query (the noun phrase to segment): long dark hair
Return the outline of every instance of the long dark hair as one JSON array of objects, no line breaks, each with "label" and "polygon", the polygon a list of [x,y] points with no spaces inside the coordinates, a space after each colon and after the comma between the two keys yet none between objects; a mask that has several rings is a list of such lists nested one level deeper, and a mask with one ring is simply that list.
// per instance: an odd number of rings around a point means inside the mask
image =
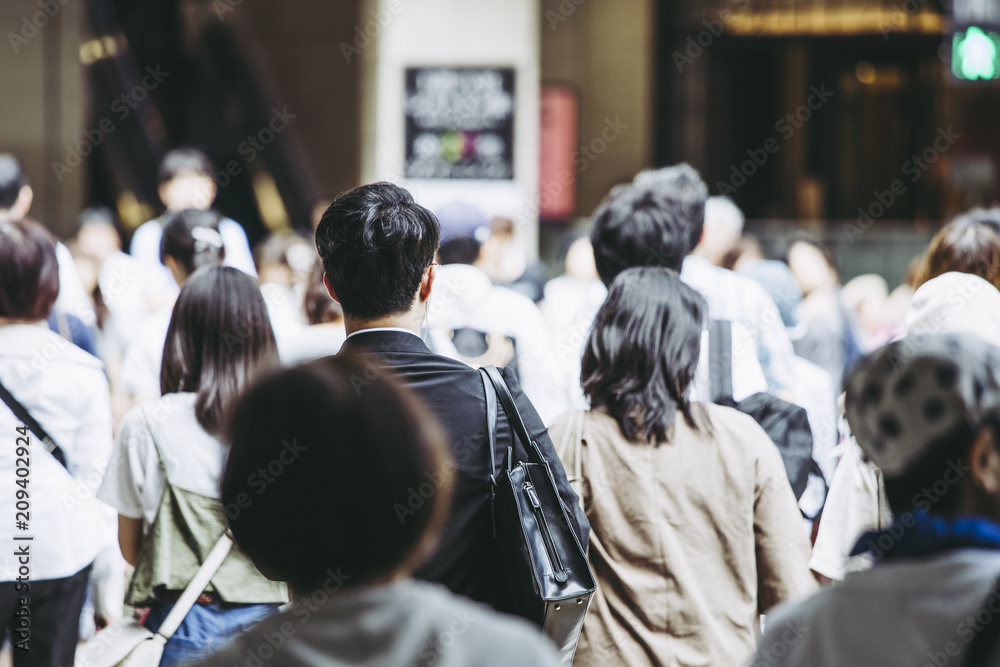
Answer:
[{"label": "long dark hair", "polygon": [[617,421],[624,436],[631,441],[648,440],[665,441],[678,409],[692,428],[699,428],[686,394],[699,362],[701,334],[707,310],[706,302],[697,292],[683,284],[675,271],[660,267],[639,267],[625,270],[611,284],[607,299],[597,314],[584,351],[581,378],[585,394],[590,398],[592,407],[602,407]]},{"label": "long dark hair", "polygon": [[198,421],[207,432],[219,434],[223,414],[233,401],[261,371],[270,370],[278,365],[277,348],[264,301],[255,280],[238,270],[230,267],[208,267],[195,272],[184,285],[174,307],[165,343],[160,380],[162,394],[183,391],[198,392],[195,408]]}]

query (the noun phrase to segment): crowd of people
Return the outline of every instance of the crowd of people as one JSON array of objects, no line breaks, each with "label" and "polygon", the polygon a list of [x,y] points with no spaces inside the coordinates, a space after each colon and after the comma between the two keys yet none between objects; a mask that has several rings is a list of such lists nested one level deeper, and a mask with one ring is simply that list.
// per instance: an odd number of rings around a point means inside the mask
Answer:
[{"label": "crowd of people", "polygon": [[[160,665],[671,665],[1000,665],[1000,399],[1000,209],[973,210],[942,227],[903,285],[891,291],[876,274],[841,283],[834,255],[816,238],[798,235],[770,257],[743,230],[743,214],[730,199],[711,196],[699,174],[686,163],[642,172],[611,190],[592,216],[589,234],[567,239],[564,274],[547,281],[543,266],[526,261],[514,223],[459,201],[433,213],[390,182],[364,185],[336,197],[314,223],[313,236],[275,232],[252,248],[241,225],[214,210],[214,168],[202,152],[184,147],[165,156],[158,177],[164,213],[125,236],[112,210],[85,209],[75,235],[61,243],[30,215],[32,189],[14,156],[0,155],[0,416],[1,537],[13,546],[0,557],[0,609],[14,666],[66,667],[77,654],[101,655],[130,620],[161,635]],[[569,532],[585,550],[596,584],[577,642],[556,647],[534,621],[507,614],[511,593],[498,576],[496,472],[533,456],[544,459]],[[500,410],[478,367],[493,365],[510,391],[513,405]],[[202,591],[189,589],[220,552]],[[528,438],[518,437],[511,410],[522,418]]]}]

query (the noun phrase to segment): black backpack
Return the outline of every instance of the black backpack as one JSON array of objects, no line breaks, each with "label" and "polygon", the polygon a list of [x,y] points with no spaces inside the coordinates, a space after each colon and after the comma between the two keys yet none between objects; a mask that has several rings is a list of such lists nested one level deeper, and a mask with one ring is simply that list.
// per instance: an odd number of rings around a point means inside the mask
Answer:
[{"label": "black backpack", "polygon": [[821,469],[813,458],[813,437],[805,409],[764,392],[758,392],[738,402],[734,400],[732,386],[732,342],[731,323],[726,320],[712,320],[709,326],[710,395],[713,403],[734,408],[750,416],[760,425],[777,447],[782,457],[788,478],[797,501],[805,491],[811,472],[823,478]]}]

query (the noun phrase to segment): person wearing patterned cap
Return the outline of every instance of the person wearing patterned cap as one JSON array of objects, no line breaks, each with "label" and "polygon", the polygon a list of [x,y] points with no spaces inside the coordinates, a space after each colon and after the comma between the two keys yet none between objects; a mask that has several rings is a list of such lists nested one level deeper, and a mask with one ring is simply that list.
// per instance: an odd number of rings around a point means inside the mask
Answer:
[{"label": "person wearing patterned cap", "polygon": [[897,665],[1000,665],[1000,615],[1000,348],[966,334],[932,334],[919,341],[893,341],[861,361],[849,377],[846,393],[846,418],[861,448],[881,470],[894,520],[886,529],[864,534],[855,548],[855,553],[869,552],[877,561],[872,569],[855,573],[801,603],[777,609],[767,620],[765,632],[749,665],[868,666]]}]

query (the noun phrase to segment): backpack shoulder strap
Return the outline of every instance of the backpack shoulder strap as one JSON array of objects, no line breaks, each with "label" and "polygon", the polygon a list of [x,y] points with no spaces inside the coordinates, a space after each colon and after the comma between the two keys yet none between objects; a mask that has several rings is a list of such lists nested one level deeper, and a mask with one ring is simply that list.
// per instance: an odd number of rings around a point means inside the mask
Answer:
[{"label": "backpack shoulder strap", "polygon": [[732,337],[731,322],[727,320],[711,320],[709,328],[709,372],[710,398],[713,403],[726,403],[733,400],[732,376]]}]

